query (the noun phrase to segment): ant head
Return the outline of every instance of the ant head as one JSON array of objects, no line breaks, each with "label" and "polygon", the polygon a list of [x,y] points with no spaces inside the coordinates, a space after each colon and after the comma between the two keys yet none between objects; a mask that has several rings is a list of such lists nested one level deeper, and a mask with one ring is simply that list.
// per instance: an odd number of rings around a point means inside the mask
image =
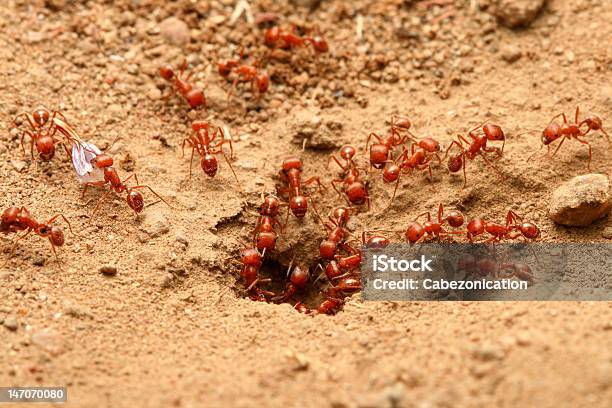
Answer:
[{"label": "ant head", "polygon": [[64,244],[65,240],[63,231],[60,227],[54,226],[52,226],[49,233],[49,238],[54,246],[61,246]]},{"label": "ant head", "polygon": [[450,156],[447,165],[448,170],[452,173],[458,172],[462,167],[463,165],[463,154],[461,153],[457,153],[456,155]]},{"label": "ant head", "polygon": [[505,140],[505,136],[503,131],[500,126],[499,126],[492,124],[487,124],[483,126],[483,131],[485,134],[488,140],[495,141],[501,141]]},{"label": "ant head", "polygon": [[534,224],[529,222],[525,222],[519,225],[519,229],[524,237],[530,239],[535,239],[539,237],[540,235],[540,231],[538,227]]},{"label": "ant head", "polygon": [[268,215],[273,215],[278,214],[278,210],[280,206],[280,201],[277,196],[272,195],[268,195],[270,196],[265,197],[261,210],[262,213]]},{"label": "ant head", "polygon": [[544,130],[542,133],[542,144],[547,145],[551,143],[557,139],[561,136],[561,126],[556,123],[550,123]]},{"label": "ant head", "polygon": [[295,156],[290,156],[283,161],[282,166],[283,171],[287,171],[291,169],[296,169],[301,170],[302,168],[302,164],[301,159]]},{"label": "ant head", "polygon": [[170,64],[162,66],[159,70],[160,76],[166,80],[171,80],[175,75],[174,69]]},{"label": "ant head", "polygon": [[252,248],[245,248],[240,251],[241,260],[244,265],[254,266],[259,267],[262,262],[262,257],[260,253],[256,249]]},{"label": "ant head", "polygon": [[299,287],[304,287],[308,281],[309,277],[309,270],[296,265],[293,269],[293,270],[290,277],[290,282]]},{"label": "ant head", "polygon": [[365,246],[368,248],[373,249],[381,249],[386,247],[390,244],[390,240],[387,238],[383,236],[372,236],[365,242]]},{"label": "ant head", "polygon": [[95,157],[91,161],[91,162],[95,167],[100,168],[105,168],[112,167],[114,162],[113,163],[113,158],[109,156],[104,154],[100,154]]},{"label": "ant head", "polygon": [[141,213],[144,208],[144,200],[142,195],[139,191],[130,190],[128,193],[127,198],[127,202],[130,208],[131,208],[137,213]]},{"label": "ant head", "polygon": [[198,132],[199,130],[206,129],[210,129],[210,127],[211,127],[209,122],[202,120],[196,120],[192,122],[192,127],[193,131]]},{"label": "ant head", "polygon": [[36,148],[39,154],[39,156],[42,160],[47,161],[51,160],[54,156],[55,152],[55,143],[52,137],[48,135],[40,136],[36,141]]},{"label": "ant head", "polygon": [[346,145],[341,148],[340,155],[342,158],[348,161],[353,159],[356,154],[356,149],[352,146]]},{"label": "ant head", "polygon": [[424,227],[420,224],[416,222],[408,222],[407,227],[405,234],[406,239],[412,244],[416,243],[418,241],[422,238],[425,233]]},{"label": "ant head", "polygon": [[602,127],[602,122],[601,118],[596,115],[592,114],[590,114],[586,117],[585,117],[584,121],[588,126],[590,129],[595,130],[600,130]]},{"label": "ant head", "polygon": [[380,169],[384,167],[388,158],[389,149],[386,145],[382,144],[372,144],[370,147],[370,161],[373,167]]},{"label": "ant head", "polygon": [[411,123],[409,119],[404,117],[394,116],[393,116],[391,120],[391,126],[393,130],[398,129],[403,130],[407,130],[411,127]]},{"label": "ant head", "polygon": [[328,52],[329,48],[327,41],[323,38],[319,36],[314,36],[316,37],[313,37],[311,42],[315,51],[320,53],[324,53]]},{"label": "ant head", "polygon": [[332,218],[338,223],[345,223],[348,221],[350,214],[350,209],[345,207],[335,207],[332,211]]},{"label": "ant head", "polygon": [[291,198],[290,201],[290,206],[291,210],[296,217],[300,218],[304,217],[307,211],[308,204],[306,198],[303,196],[299,195]]},{"label": "ant head", "polygon": [[2,224],[10,224],[16,221],[17,217],[20,213],[20,209],[17,207],[11,207],[7,209],[2,213],[1,220]]},{"label": "ant head", "polygon": [[218,67],[218,71],[221,76],[226,77],[231,73],[231,66],[228,62],[224,61],[225,62],[218,62],[217,67]]},{"label": "ant head", "polygon": [[195,88],[191,90],[185,95],[185,96],[191,108],[194,109],[203,104],[205,104],[205,98],[204,93],[199,89]]},{"label": "ant head", "polygon": [[268,46],[272,46],[279,40],[281,31],[279,27],[275,26],[270,28],[265,31],[264,38],[264,43]]},{"label": "ant head", "polygon": [[388,183],[396,181],[400,175],[401,169],[396,163],[391,163],[390,165],[385,167],[383,170],[383,180]]},{"label": "ant head", "polygon": [[464,217],[462,213],[460,211],[456,210],[450,210],[446,218],[447,222],[448,221],[449,225],[455,228],[462,226],[464,222]]},{"label": "ant head", "polygon": [[45,108],[40,107],[35,110],[32,115],[34,121],[39,127],[45,125],[49,119],[50,115],[49,111]]},{"label": "ant head", "polygon": [[256,83],[259,93],[263,93],[267,91],[269,87],[269,77],[267,73],[263,72],[259,74],[258,74],[256,78]]},{"label": "ant head", "polygon": [[439,142],[432,138],[428,137],[426,137],[419,141],[418,145],[420,147],[426,151],[430,153],[439,152],[440,150],[440,146]]},{"label": "ant head", "polygon": [[319,249],[321,258],[326,260],[330,260],[334,259],[334,257],[337,247],[336,243],[334,241],[328,240],[326,239],[321,242]]},{"label": "ant head", "polygon": [[472,236],[481,234],[484,232],[485,228],[485,221],[481,218],[475,218],[471,220],[470,220],[467,226],[468,233],[472,235]]},{"label": "ant head", "polygon": [[209,177],[213,177],[215,176],[218,169],[218,164],[217,160],[215,156],[210,154],[206,154],[202,156],[201,161],[200,163],[203,170]]}]

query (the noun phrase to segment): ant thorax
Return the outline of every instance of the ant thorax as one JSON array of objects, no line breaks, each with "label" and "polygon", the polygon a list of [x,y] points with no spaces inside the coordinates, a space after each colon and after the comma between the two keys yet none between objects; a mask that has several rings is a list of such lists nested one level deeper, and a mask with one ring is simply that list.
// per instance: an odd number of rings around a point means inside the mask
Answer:
[{"label": "ant thorax", "polygon": [[81,184],[89,183],[104,182],[104,173],[103,169],[93,166],[91,161],[101,154],[100,149],[92,143],[84,142],[72,143],[72,161],[77,177]]}]

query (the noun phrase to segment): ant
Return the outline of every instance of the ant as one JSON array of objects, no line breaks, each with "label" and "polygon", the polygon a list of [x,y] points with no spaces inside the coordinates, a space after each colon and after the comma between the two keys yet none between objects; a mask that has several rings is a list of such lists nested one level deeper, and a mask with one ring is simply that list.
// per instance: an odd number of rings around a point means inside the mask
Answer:
[{"label": "ant", "polygon": [[408,151],[404,145],[404,153],[395,161],[390,165],[383,169],[383,180],[385,183],[396,182],[391,202],[393,203],[399,184],[401,172],[407,168],[411,173],[414,169],[424,170],[428,169],[430,182],[433,182],[433,176],[431,166],[431,162],[435,156],[441,164],[442,161],[439,155],[440,149],[439,142],[432,138],[428,138],[419,139],[416,144],[412,144],[410,158],[408,155]]},{"label": "ant", "polygon": [[468,253],[458,260],[457,265],[457,272],[465,272],[469,275],[473,274],[479,277],[491,276],[495,278],[509,279],[515,277],[519,279],[530,283],[534,282],[533,274],[529,265],[521,263],[498,262],[497,260],[490,258],[477,259]]},{"label": "ant", "polygon": [[286,180],[288,187],[282,187],[278,189],[280,193],[289,193],[290,201],[289,206],[294,215],[298,218],[303,218],[306,214],[308,205],[306,197],[302,193],[302,187],[316,182],[319,190],[323,189],[319,177],[312,177],[301,182],[302,168],[302,162],[298,157],[290,156],[283,161],[282,166],[281,177]]},{"label": "ant", "polygon": [[317,311],[318,314],[335,314],[343,304],[346,296],[359,291],[362,289],[361,280],[355,276],[348,276],[341,279],[333,286],[325,291],[325,300],[318,306]]},{"label": "ant", "polygon": [[25,238],[32,232],[44,238],[48,238],[56,258],[59,264],[59,259],[55,247],[60,247],[64,245],[65,240],[63,230],[59,227],[52,225],[59,216],[68,224],[71,233],[73,233],[70,223],[63,214],[56,214],[43,223],[39,223],[34,219],[29,211],[24,207],[10,207],[2,213],[0,224],[0,231],[5,234],[12,233],[17,233],[26,229],[26,233],[16,239],[10,252],[12,254],[19,240]]},{"label": "ant", "polygon": [[[437,219],[433,222],[430,211],[419,215],[414,221],[408,222],[404,234],[407,241],[412,245],[418,242],[426,235],[431,239],[441,239],[448,235],[453,234],[464,233],[461,231],[447,231],[443,228],[445,223],[454,228],[462,226],[464,222],[464,216],[459,210],[450,210],[446,216],[444,214],[444,208],[441,203],[438,208]],[[419,217],[427,215],[427,221],[423,223],[418,222]]]},{"label": "ant", "polygon": [[56,145],[62,144],[54,137],[58,129],[55,124],[56,115],[66,120],[64,116],[60,111],[52,111],[52,113],[45,107],[42,106],[35,109],[31,114],[24,112],[17,115],[12,123],[17,127],[17,118],[24,117],[28,122],[30,129],[22,131],[20,143],[25,155],[24,139],[26,135],[30,137],[31,157],[34,158],[34,146],[36,148],[39,158],[44,161],[49,161],[55,156]]},{"label": "ant", "polygon": [[[405,144],[405,142],[413,136],[409,133],[402,137],[399,131],[408,131],[412,125],[408,118],[392,116],[391,121],[391,132],[385,139],[374,133],[370,133],[366,141],[366,153],[369,145],[370,149],[370,166],[380,170],[385,167],[386,163],[392,160],[392,150],[396,147]],[[377,143],[370,145],[370,141],[372,137],[376,139]]]},{"label": "ant", "polygon": [[[194,152],[197,151],[201,158],[200,163],[204,173],[210,177],[214,177],[218,169],[218,163],[215,155],[221,153],[229,166],[238,184],[240,190],[242,191],[241,185],[231,163],[222,147],[224,143],[229,143],[230,151],[230,158],[233,158],[233,147],[231,138],[225,138],[225,133],[221,127],[215,128],[211,136],[210,132],[212,127],[209,122],[201,120],[196,120],[192,122],[192,128],[195,134],[189,137],[184,139],[182,147],[183,156],[184,158],[184,149],[186,143],[190,145],[192,149],[190,163],[190,179],[192,175],[192,167]],[[215,141],[219,133],[222,139],[216,142]]]},{"label": "ant", "polygon": [[540,230],[534,223],[528,222],[523,222],[523,218],[513,211],[509,210],[506,216],[506,221],[505,225],[503,224],[487,221],[481,218],[472,219],[467,225],[467,237],[470,242],[473,242],[473,238],[486,232],[492,236],[485,242],[491,242],[500,241],[503,239],[515,239],[522,236],[527,239],[537,239],[540,235]]},{"label": "ant", "polygon": [[251,87],[254,95],[255,93],[255,88],[259,97],[268,90],[270,79],[268,74],[264,71],[259,70],[258,66],[259,62],[257,59],[252,65],[240,64],[240,61],[243,57],[243,51],[241,50],[239,59],[231,59],[217,63],[219,75],[227,79],[233,72],[235,76],[227,97],[229,101],[239,81],[240,82],[251,82]]},{"label": "ant", "polygon": [[[499,170],[492,164],[491,160],[495,160],[502,157],[505,144],[505,136],[503,131],[500,126],[492,124],[486,124],[477,126],[467,133],[471,140],[470,142],[462,135],[458,135],[456,140],[452,141],[447,150],[445,157],[455,145],[461,151],[449,157],[447,167],[451,173],[456,173],[463,167],[464,181],[464,188],[467,184],[466,165],[466,160],[473,160],[479,155],[483,158],[486,163],[503,176]],[[487,146],[487,141],[503,141],[502,148],[492,147]],[[485,153],[494,153],[495,157],[491,159],[487,158]]]},{"label": "ant", "polygon": [[335,256],[338,246],[342,244],[348,234],[346,226],[350,218],[350,208],[342,207],[337,207],[330,211],[328,216],[329,222],[324,222],[319,213],[313,200],[313,208],[319,220],[328,232],[327,238],[321,242],[319,250],[320,250],[320,257],[325,260],[333,260]]},{"label": "ant", "polygon": [[[113,190],[117,193],[121,193],[126,192],[126,201],[129,207],[137,214],[141,212],[144,208],[144,200],[142,194],[137,190],[147,188],[156,196],[167,205],[171,207],[169,203],[165,200],[148,185],[141,185],[136,174],[132,174],[122,181],[113,165],[113,158],[105,154],[98,154],[91,160],[91,164],[94,168],[103,171],[104,179],[99,181],[83,182],[84,188],[81,196],[84,197],[87,190],[90,186],[100,187],[108,183],[110,185],[110,189],[105,195],[101,197],[94,209],[93,214],[96,212],[99,205]],[[133,176],[137,185],[131,187],[126,184]]]},{"label": "ant", "polygon": [[[575,139],[579,142],[587,145],[589,150],[588,169],[590,169],[592,154],[591,144],[587,141],[580,138],[585,136],[592,130],[599,131],[605,135],[610,144],[610,138],[608,134],[602,127],[602,121],[599,116],[592,114],[587,115],[584,120],[579,122],[579,107],[576,108],[574,123],[568,123],[565,113],[560,113],[554,117],[542,133],[542,143],[547,146],[550,152],[550,144],[558,139],[562,137],[561,141],[552,155],[554,157],[566,139]],[[559,117],[563,117],[563,124],[559,125],[554,120]],[[583,125],[587,126],[586,130],[581,130]]]},{"label": "ant", "polygon": [[260,210],[260,214],[255,227],[254,238],[258,250],[268,250],[270,251],[275,249],[276,241],[278,236],[274,229],[274,225],[277,224],[282,229],[278,220],[280,201],[275,195],[268,195],[264,200]]},{"label": "ant", "polygon": [[308,281],[309,277],[309,270],[296,265],[290,275],[289,280],[286,285],[285,291],[280,295],[273,299],[277,302],[284,302],[289,300],[295,295],[298,290],[303,289],[306,285]]},{"label": "ant", "polygon": [[284,49],[292,49],[304,46],[308,43],[311,44],[316,54],[324,53],[328,52],[329,48],[327,41],[322,37],[317,35],[313,37],[309,36],[301,37],[293,32],[289,32],[277,26],[266,29],[264,36],[264,43],[270,47],[277,47]]},{"label": "ant", "polygon": [[331,181],[332,186],[341,197],[342,195],[336,185],[338,182],[343,184],[342,188],[345,194],[344,198],[349,205],[360,205],[367,201],[368,209],[370,208],[370,199],[365,184],[359,178],[359,171],[355,162],[354,157],[356,153],[356,149],[352,146],[345,146],[341,148],[340,153],[341,158],[346,162],[343,164],[332,154],[328,162],[333,159],[343,171],[343,178],[334,180]]},{"label": "ant", "polygon": [[179,72],[177,75],[172,65],[164,65],[159,70],[161,77],[167,81],[171,82],[173,87],[168,95],[164,99],[168,99],[176,92],[182,95],[186,100],[192,109],[194,109],[201,105],[206,106],[206,101],[204,93],[199,89],[194,87],[189,81],[194,72],[192,72],[184,79],[181,78],[187,68],[187,61],[184,59],[179,68]]},{"label": "ant", "polygon": [[[347,275],[352,271],[356,269],[360,266],[362,257],[362,251],[354,249],[350,245],[343,245],[344,249],[351,253],[351,255],[343,257],[335,255],[333,260],[328,263],[324,271],[326,276],[329,281],[335,280]],[[375,235],[368,237],[369,233],[374,231],[362,231],[362,246],[368,249],[381,249],[387,247],[390,243],[389,239],[381,235]]]},{"label": "ant", "polygon": [[241,261],[243,266],[240,275],[244,280],[244,282],[247,292],[252,294],[248,296],[253,300],[268,302],[266,296],[274,296],[274,293],[260,289],[257,284],[265,281],[258,277],[259,271],[260,270],[265,252],[261,254],[256,248],[245,248],[240,251]]}]

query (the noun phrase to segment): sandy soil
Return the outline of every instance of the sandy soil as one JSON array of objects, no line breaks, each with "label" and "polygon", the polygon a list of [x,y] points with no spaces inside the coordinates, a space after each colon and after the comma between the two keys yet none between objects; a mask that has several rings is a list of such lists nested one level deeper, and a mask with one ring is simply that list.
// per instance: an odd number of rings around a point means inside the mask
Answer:
[{"label": "sandy soil", "polygon": [[[268,304],[247,300],[238,277],[238,240],[250,239],[262,191],[273,192],[280,163],[290,153],[302,156],[305,175],[319,175],[328,183],[336,174],[325,168],[329,154],[347,142],[362,150],[369,131],[385,133],[392,113],[410,116],[415,134],[436,137],[446,147],[454,136],[487,119],[502,125],[508,138],[504,156],[498,163],[504,179],[478,161],[469,163],[466,189],[461,176],[450,176],[444,167],[435,167],[433,184],[421,173],[405,177],[393,208],[386,210],[392,190],[374,173],[367,175],[373,207],[356,215],[350,229],[397,228],[440,203],[463,210],[467,217],[483,216],[499,219],[512,208],[539,224],[544,242],[602,242],[606,219],[581,230],[556,226],[546,216],[550,192],[562,182],[586,171],[587,148],[569,141],[554,159],[531,155],[540,145],[538,132],[561,110],[572,115],[576,105],[612,121],[611,6],[604,0],[553,0],[527,30],[503,28],[485,9],[489,1],[456,2],[451,17],[434,22],[449,6],[423,8],[411,1],[326,1],[311,12],[286,2],[250,1],[252,12],[276,12],[284,24],[312,28],[316,25],[330,42],[330,53],[316,60],[308,51],[298,52],[287,61],[270,61],[266,68],[273,76],[269,92],[259,102],[242,85],[229,104],[224,96],[230,85],[217,75],[213,62],[236,55],[241,44],[254,52],[261,51],[262,30],[240,18],[235,26],[228,24],[234,1],[164,3],[155,1],[82,2],[71,6],[60,0],[34,2],[9,0],[0,7],[0,205],[25,205],[42,220],[61,210],[75,229],[60,252],[61,270],[44,240],[32,236],[20,243],[13,257],[0,273],[0,385],[66,385],[69,389],[69,405],[74,407],[193,406],[536,406],[607,406],[612,399],[612,304],[604,302],[364,303],[355,295],[336,316],[302,316],[288,304]],[[12,118],[21,111],[31,111],[40,104],[62,111],[83,137],[105,148],[118,135],[122,137],[110,150],[122,175],[135,172],[173,205],[170,209],[145,192],[148,207],[137,218],[119,195],[104,201],[93,218],[92,211],[103,191],[89,191],[84,200],[70,164],[60,151],[51,162],[34,162],[20,151],[18,131],[11,131]],[[180,146],[195,118],[208,118],[231,129],[236,155],[234,166],[246,195],[241,195],[225,162],[221,161],[219,175],[209,180],[196,165],[190,180],[188,158],[181,158]],[[298,262],[314,266],[323,232],[310,212],[302,223],[292,217],[273,257],[285,266],[294,254]],[[178,64],[186,55],[197,85],[205,89],[209,110],[190,111],[181,99],[160,100],[167,87],[156,71],[164,63]],[[173,14],[188,24],[188,44],[172,45],[159,23]],[[610,174],[609,148],[603,136],[592,135],[593,172]],[[332,190],[317,198],[323,211],[341,203]],[[98,271],[104,264],[118,267],[117,276],[107,277]],[[356,36],[356,21],[363,20],[363,39]],[[0,242],[7,258],[11,235]],[[5,326],[15,317],[19,325],[15,331]],[[268,273],[279,277],[282,272],[269,267]]]}]

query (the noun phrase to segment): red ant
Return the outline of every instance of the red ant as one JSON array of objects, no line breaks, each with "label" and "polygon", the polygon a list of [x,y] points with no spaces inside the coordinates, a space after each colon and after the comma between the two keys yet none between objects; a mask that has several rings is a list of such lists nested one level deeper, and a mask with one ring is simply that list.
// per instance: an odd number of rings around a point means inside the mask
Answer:
[{"label": "red ant", "polygon": [[463,271],[469,274],[474,274],[480,277],[490,276],[496,278],[511,279],[509,278],[515,277],[521,280],[533,283],[534,279],[531,269],[528,264],[518,263],[512,263],[504,262],[500,263],[494,259],[486,258],[476,260],[474,256],[467,254],[458,260],[457,265],[457,272]]},{"label": "red ant", "polygon": [[[90,186],[100,187],[108,183],[110,185],[110,189],[105,195],[101,197],[93,211],[94,215],[100,203],[114,190],[118,194],[126,192],[126,201],[129,207],[137,214],[141,212],[144,208],[144,200],[142,194],[137,190],[147,188],[156,196],[167,205],[171,207],[165,200],[148,185],[141,185],[136,174],[132,174],[122,181],[113,165],[113,158],[105,154],[97,154],[91,161],[92,166],[103,171],[104,181],[83,182],[84,187],[82,197],[84,197],[87,190]],[[132,187],[124,184],[133,177],[135,178],[137,185]]]},{"label": "red ant", "polygon": [[[370,166],[381,170],[392,158],[392,150],[397,146],[403,145],[409,139],[414,137],[408,133],[408,134],[402,137],[399,131],[408,131],[411,126],[411,122],[407,118],[392,116],[391,121],[391,132],[385,139],[374,133],[370,133],[366,141],[366,151],[367,153],[368,145],[370,148]],[[376,139],[378,143],[375,143],[369,146],[372,137]]]},{"label": "red ant", "polygon": [[[215,128],[211,136],[210,132],[212,127],[209,122],[201,120],[192,121],[192,128],[195,134],[189,137],[184,139],[182,146],[183,158],[184,156],[184,147],[187,142],[192,148],[190,163],[190,178],[192,175],[192,167],[194,152],[197,151],[201,158],[200,163],[204,173],[210,177],[214,177],[218,169],[218,163],[215,155],[221,153],[229,166],[238,184],[240,190],[243,190],[231,163],[222,147],[224,143],[229,143],[230,151],[230,158],[233,158],[233,146],[230,138],[226,138],[223,129],[220,127]],[[221,140],[214,142],[219,133],[221,136]]]},{"label": "red ant", "polygon": [[528,222],[523,222],[522,218],[513,211],[509,210],[506,216],[506,225],[488,221],[481,218],[472,219],[467,225],[467,237],[472,243],[474,237],[486,232],[492,236],[486,242],[500,241],[503,239],[515,239],[522,235],[525,239],[537,239],[540,235],[540,230],[534,223]]},{"label": "red ant", "polygon": [[[550,144],[558,139],[562,137],[561,141],[553,154],[554,157],[563,144],[565,140],[574,138],[579,142],[588,146],[589,150],[588,169],[590,169],[592,154],[591,144],[588,141],[580,139],[592,130],[599,131],[605,135],[610,144],[610,138],[606,131],[602,128],[602,121],[599,116],[592,114],[587,115],[583,121],[579,122],[579,106],[576,109],[574,123],[568,123],[565,113],[560,113],[554,117],[542,133],[542,143],[550,149]],[[563,117],[563,124],[560,125],[553,121],[559,117]],[[583,125],[588,126],[585,131],[581,130]]]},{"label": "red ant", "polygon": [[66,120],[64,115],[57,111],[50,112],[46,107],[39,107],[30,114],[25,112],[18,114],[13,121],[14,125],[17,126],[16,122],[18,117],[25,117],[30,127],[30,130],[22,130],[20,143],[25,155],[24,139],[26,135],[30,137],[31,151],[31,157],[34,158],[34,147],[36,147],[40,160],[49,161],[54,157],[57,144],[61,144],[61,142],[55,139],[54,136],[57,130],[55,123],[56,115]]},{"label": "red ant", "polygon": [[295,266],[291,272],[289,280],[286,285],[285,291],[280,295],[273,299],[277,302],[284,302],[292,298],[299,289],[303,289],[306,285],[308,281],[309,277],[309,273],[308,269],[299,266]]},{"label": "red ant", "polygon": [[[492,124],[477,125],[476,127],[468,132],[468,136],[471,138],[471,142],[461,135],[457,135],[457,140],[452,141],[447,150],[445,157],[446,157],[454,145],[461,151],[449,157],[448,164],[448,168],[451,173],[456,173],[463,167],[464,181],[464,188],[467,184],[466,167],[466,161],[475,159],[477,155],[480,155],[488,165],[501,174],[501,172],[492,164],[491,160],[495,160],[501,158],[504,149],[505,141],[505,136],[503,130],[499,126]],[[487,146],[487,141],[503,141],[502,148],[492,147]],[[496,155],[493,159],[487,158],[485,154],[490,152]],[[476,133],[477,129],[482,132]]]},{"label": "red ant", "polygon": [[387,183],[395,181],[396,183],[391,201],[393,203],[399,184],[401,172],[407,169],[410,173],[415,169],[423,170],[428,169],[430,181],[433,181],[433,176],[431,168],[431,162],[435,156],[441,164],[441,158],[439,157],[440,145],[434,138],[424,138],[417,141],[416,144],[412,144],[410,158],[405,145],[403,154],[395,161],[390,165],[383,169],[383,181]]},{"label": "red ant", "polygon": [[10,207],[2,213],[0,225],[0,231],[5,234],[12,233],[17,233],[26,229],[26,233],[16,239],[10,252],[12,254],[19,240],[25,238],[32,232],[44,238],[48,238],[58,262],[59,264],[59,259],[55,247],[62,247],[65,241],[63,230],[59,227],[52,225],[59,216],[67,223],[71,232],[73,233],[69,222],[63,214],[56,214],[44,223],[40,223],[36,221],[25,207]]},{"label": "red ant", "polygon": [[240,274],[244,281],[247,292],[251,293],[250,296],[251,300],[267,301],[266,296],[274,296],[274,293],[260,289],[257,285],[265,280],[260,279],[258,275],[263,261],[263,254],[254,248],[245,248],[241,250],[241,261],[243,266]]},{"label": "red ant", "polygon": [[289,186],[277,189],[282,193],[289,193],[290,201],[289,206],[294,215],[298,218],[304,217],[307,211],[308,206],[306,197],[302,193],[302,186],[303,186],[317,182],[319,190],[323,189],[319,177],[312,177],[301,182],[302,166],[302,162],[298,157],[292,156],[285,159],[282,164],[282,169],[281,176],[285,179]]},{"label": "red ant", "polygon": [[[459,210],[450,210],[446,216],[444,216],[444,208],[441,203],[438,208],[437,220],[433,222],[430,212],[426,212],[418,216],[415,220],[408,223],[404,232],[406,240],[412,245],[416,243],[426,235],[431,239],[441,239],[448,235],[462,233],[458,231],[446,231],[443,227],[445,223],[454,228],[462,226],[464,222],[464,216]],[[422,215],[427,215],[427,221],[421,224],[417,221]]]},{"label": "red ant", "polygon": [[345,198],[349,205],[360,205],[367,201],[369,210],[370,205],[370,201],[365,184],[359,178],[359,171],[354,161],[354,157],[356,153],[356,149],[352,146],[344,146],[340,151],[340,156],[345,162],[344,166],[333,154],[330,156],[330,160],[334,160],[343,171],[343,178],[332,180],[331,185],[341,197],[342,195],[336,184],[341,183],[343,184],[342,188],[345,194]]},{"label": "red ant", "polygon": [[358,277],[350,276],[341,279],[333,286],[325,291],[323,300],[316,309],[311,309],[301,302],[296,303],[294,307],[298,312],[305,314],[335,314],[344,303],[344,297],[352,293],[354,293],[362,289],[361,283]]},{"label": "red ant", "polygon": [[256,88],[259,96],[268,90],[270,79],[268,74],[264,71],[259,70],[258,65],[259,61],[257,59],[252,65],[240,64],[240,61],[243,57],[243,53],[241,50],[239,59],[228,60],[218,63],[218,71],[221,76],[227,79],[232,72],[235,76],[227,97],[229,101],[239,81],[240,82],[251,82],[251,87],[254,95]]},{"label": "red ant", "polygon": [[320,216],[313,200],[313,208],[319,220],[328,232],[327,238],[321,242],[319,250],[320,250],[320,257],[325,260],[330,260],[334,259],[338,246],[342,244],[348,234],[346,227],[350,217],[350,209],[343,207],[337,207],[332,210],[328,217],[330,222],[324,222]]},{"label": "red ant", "polygon": [[174,68],[170,65],[165,65],[160,68],[159,71],[162,78],[172,83],[173,87],[171,93],[164,99],[167,99],[171,97],[173,93],[177,92],[184,97],[192,109],[194,109],[201,105],[206,106],[206,100],[203,91],[193,86],[189,81],[194,72],[190,73],[185,79],[180,79],[187,67],[187,63],[185,59],[179,69],[178,75],[175,73]]},{"label": "red ant", "polygon": [[327,41],[320,36],[309,37],[311,36],[301,37],[294,33],[286,31],[277,26],[266,29],[264,36],[264,43],[270,47],[277,47],[285,49],[292,49],[304,46],[305,44],[310,43],[317,54],[328,52],[329,48]]},{"label": "red ant", "polygon": [[260,214],[256,226],[254,233],[254,239],[258,250],[266,250],[270,251],[275,249],[276,241],[278,236],[274,229],[275,224],[279,225],[282,229],[278,220],[280,201],[276,196],[270,195],[265,198],[260,210]]}]

